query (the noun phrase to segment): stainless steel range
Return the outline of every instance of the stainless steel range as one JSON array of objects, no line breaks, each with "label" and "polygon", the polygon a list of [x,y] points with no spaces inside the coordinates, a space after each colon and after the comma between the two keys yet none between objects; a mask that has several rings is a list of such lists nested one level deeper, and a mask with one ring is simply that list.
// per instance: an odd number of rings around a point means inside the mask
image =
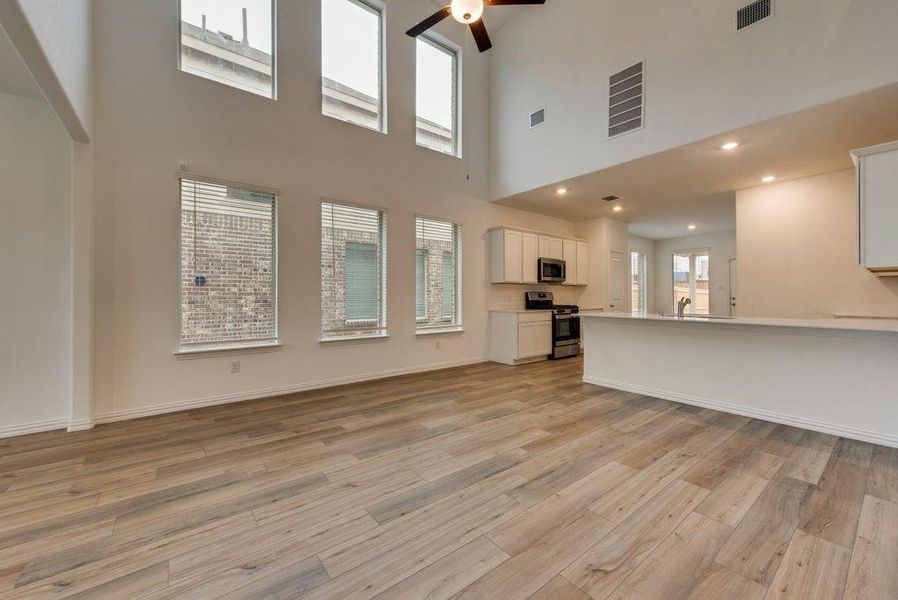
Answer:
[{"label": "stainless steel range", "polygon": [[556,359],[578,356],[580,352],[580,308],[576,305],[558,305],[554,303],[554,294],[550,292],[542,292],[532,291],[525,294],[525,307],[529,310],[552,310],[553,353],[549,357]]}]

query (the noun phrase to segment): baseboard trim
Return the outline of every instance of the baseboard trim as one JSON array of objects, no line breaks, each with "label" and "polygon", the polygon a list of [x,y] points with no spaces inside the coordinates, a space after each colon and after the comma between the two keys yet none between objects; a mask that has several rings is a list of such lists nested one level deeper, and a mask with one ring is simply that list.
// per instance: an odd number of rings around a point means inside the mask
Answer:
[{"label": "baseboard trim", "polygon": [[89,430],[94,427],[95,423],[93,418],[87,418],[83,419],[74,420],[70,421],[67,428],[68,432],[73,432]]},{"label": "baseboard trim", "polygon": [[93,422],[97,424],[121,421],[200,408],[284,395],[382,379],[400,376],[467,366],[487,362],[488,358],[476,358],[395,369],[324,380],[319,380],[293,385],[197,399],[142,408],[108,412],[94,416]]},{"label": "baseboard trim", "polygon": [[68,419],[56,419],[52,420],[0,427],[0,438],[6,438],[62,429],[66,428],[69,422]]},{"label": "baseboard trim", "polygon": [[703,398],[688,396],[663,390],[651,389],[585,375],[582,380],[586,383],[647,396],[720,411],[820,432],[875,444],[898,448],[898,437],[856,428],[834,424],[776,412],[739,405],[714,401]]}]

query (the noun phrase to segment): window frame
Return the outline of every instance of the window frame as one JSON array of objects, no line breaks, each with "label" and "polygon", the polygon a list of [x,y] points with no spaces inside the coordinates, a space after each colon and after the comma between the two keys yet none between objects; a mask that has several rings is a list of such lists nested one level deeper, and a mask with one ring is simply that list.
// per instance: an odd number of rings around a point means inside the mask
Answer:
[{"label": "window frame", "polygon": [[[631,294],[631,312],[634,314],[646,314],[648,311],[648,266],[646,253],[639,250],[630,249],[631,259],[631,270],[634,263],[634,255],[636,255],[636,264],[641,265],[641,271],[639,274],[640,300],[639,304],[640,310],[632,306],[632,291]],[[633,273],[631,271],[631,287],[633,280]]]},{"label": "window frame", "polygon": [[[416,326],[422,322],[426,322],[427,318],[428,282],[429,278],[428,276],[427,265],[429,252],[425,249],[420,249],[416,248],[416,297],[415,301],[416,317]],[[419,315],[417,311],[418,307],[417,286],[418,288],[417,273],[417,261],[419,260],[419,256],[423,257],[423,261],[424,261],[422,270],[423,286],[422,292],[423,296],[424,315]]]},{"label": "window frame", "polygon": [[324,112],[324,69],[323,60],[324,56],[323,13],[323,2],[329,0],[319,0],[319,101],[321,115],[335,121],[359,127],[365,130],[378,132],[387,136],[388,132],[387,71],[387,4],[381,0],[339,0],[354,4],[363,9],[377,14],[379,18],[379,49],[378,66],[379,70],[378,89],[378,127],[375,128],[343,119]]},{"label": "window frame", "polygon": [[278,84],[279,80],[278,73],[278,0],[270,0],[271,8],[271,45],[272,73],[271,94],[269,95],[238,87],[231,84],[207,77],[185,70],[182,63],[182,41],[183,37],[182,22],[182,5],[184,0],[177,0],[177,67],[179,72],[224,86],[233,89],[276,102],[278,98]]},{"label": "window frame", "polygon": [[[426,305],[425,301],[425,319],[418,319],[416,314],[416,335],[431,335],[447,333],[456,333],[464,331],[463,316],[463,304],[462,300],[463,288],[463,224],[455,220],[421,214],[415,214],[415,245],[416,255],[419,250],[417,246],[417,232],[419,220],[433,221],[452,226],[453,234],[453,250],[455,255],[453,279],[455,288],[454,292],[455,300],[454,306],[455,314],[451,316],[448,322],[442,311],[442,302],[441,304],[439,318],[444,323],[427,326],[421,326],[427,322]],[[417,289],[417,280],[415,285]]]},{"label": "window frame", "polygon": [[[176,357],[215,353],[230,353],[246,351],[278,349],[282,346],[280,338],[279,300],[279,202],[282,192],[278,189],[235,181],[211,176],[199,175],[178,170],[175,180],[178,209],[178,242],[177,261],[178,283],[176,291],[177,311],[177,319],[175,335],[177,342]],[[238,188],[251,192],[259,193],[273,196],[272,207],[272,313],[274,324],[274,336],[270,340],[257,343],[244,341],[233,343],[224,342],[217,345],[214,341],[208,344],[194,347],[181,345],[181,338],[183,323],[182,301],[184,289],[183,257],[181,238],[182,184],[184,180],[214,185]]]},{"label": "window frame", "polygon": [[[690,297],[693,301],[686,309],[686,314],[691,315],[696,315],[711,314],[710,299],[711,288],[710,277],[710,261],[711,259],[710,248],[691,248],[693,249],[677,250],[671,252],[670,270],[671,278],[671,288],[668,290],[672,298],[672,303],[671,307],[675,315],[678,309],[678,299],[675,291],[676,283],[674,276],[676,272],[676,260],[677,256],[689,259],[689,275]],[[696,313],[696,300],[692,299],[692,295],[697,295],[697,291],[696,282],[698,281],[697,260],[701,256],[708,256],[708,269],[709,305],[707,313]]]},{"label": "window frame", "polygon": [[414,112],[415,124],[415,142],[417,147],[432,151],[438,154],[463,159],[463,151],[464,96],[463,89],[463,49],[443,36],[431,31],[416,37],[415,84],[417,90],[418,71],[417,54],[417,43],[426,43],[439,50],[445,52],[453,57],[454,102],[453,121],[453,152],[444,152],[435,148],[419,143],[417,137],[417,92],[415,96],[415,108]]},{"label": "window frame", "polygon": [[[388,291],[389,259],[388,247],[389,227],[389,211],[384,207],[320,197],[317,207],[318,226],[319,270],[318,280],[319,284],[318,302],[319,306],[319,335],[318,342],[324,344],[365,340],[372,339],[389,339]],[[338,206],[379,212],[381,223],[381,229],[378,234],[381,246],[381,256],[382,266],[379,285],[381,298],[381,326],[374,320],[375,328],[362,328],[354,334],[348,335],[336,335],[335,332],[326,333],[321,326],[323,319],[322,289],[323,280],[321,270],[323,263],[323,236],[324,222],[322,218],[322,209],[324,205]],[[361,320],[358,322],[372,322],[369,320]]]}]

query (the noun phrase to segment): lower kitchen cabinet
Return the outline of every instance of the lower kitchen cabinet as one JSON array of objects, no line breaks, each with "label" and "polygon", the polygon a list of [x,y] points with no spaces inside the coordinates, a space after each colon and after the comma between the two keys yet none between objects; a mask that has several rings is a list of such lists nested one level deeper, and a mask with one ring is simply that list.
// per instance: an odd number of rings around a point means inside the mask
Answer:
[{"label": "lower kitchen cabinet", "polygon": [[494,310],[490,315],[490,360],[511,365],[546,359],[552,352],[552,311],[503,312]]}]

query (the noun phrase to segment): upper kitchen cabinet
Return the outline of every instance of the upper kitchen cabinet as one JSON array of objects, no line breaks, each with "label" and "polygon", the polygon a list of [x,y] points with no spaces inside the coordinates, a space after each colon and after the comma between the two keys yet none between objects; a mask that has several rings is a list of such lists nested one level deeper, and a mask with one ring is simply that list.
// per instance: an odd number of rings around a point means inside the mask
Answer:
[{"label": "upper kitchen cabinet", "polygon": [[566,239],[508,227],[497,227],[489,231],[490,241],[490,283],[538,284],[538,262],[540,258],[548,258],[566,261],[566,285],[588,285],[588,243],[582,240]]},{"label": "upper kitchen cabinet", "polygon": [[851,152],[857,168],[858,191],[859,197],[859,255],[861,265],[880,276],[898,276],[898,193],[898,141]]},{"label": "upper kitchen cabinet", "polygon": [[543,235],[539,235],[539,258],[546,258],[559,260],[563,260],[563,245],[564,241],[562,239]]}]

